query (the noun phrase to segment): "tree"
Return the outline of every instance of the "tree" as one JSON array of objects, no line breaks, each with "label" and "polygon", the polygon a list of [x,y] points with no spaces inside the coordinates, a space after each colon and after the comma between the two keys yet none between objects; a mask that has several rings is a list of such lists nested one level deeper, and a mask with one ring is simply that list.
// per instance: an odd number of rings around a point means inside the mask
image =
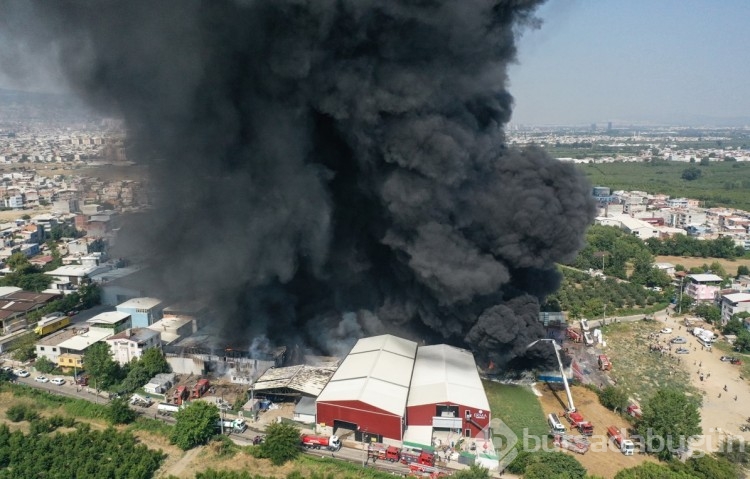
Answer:
[{"label": "tree", "polygon": [[732,463],[723,457],[718,457],[705,455],[700,457],[692,457],[683,463],[676,461],[670,462],[670,467],[673,471],[684,473],[686,477],[701,479],[735,479],[743,476],[739,471],[737,465]]},{"label": "tree", "polygon": [[681,178],[687,181],[692,181],[700,178],[702,174],[701,170],[695,167],[691,167],[686,169],[682,173]]},{"label": "tree", "polygon": [[138,361],[138,363],[142,366],[149,377],[153,377],[157,374],[170,372],[171,368],[167,362],[163,352],[157,348],[151,348],[146,350]]},{"label": "tree", "polygon": [[749,266],[743,265],[739,265],[737,271],[737,277],[741,276],[742,275],[750,275],[750,268],[747,267]]},{"label": "tree", "polygon": [[37,338],[36,334],[32,333],[27,333],[15,343],[12,355],[15,360],[25,362],[30,360],[36,357],[36,352],[35,345]]},{"label": "tree", "polygon": [[694,478],[671,470],[665,466],[653,463],[647,462],[639,466],[621,470],[615,475],[614,479],[694,479]]},{"label": "tree", "polygon": [[14,271],[24,267],[30,265],[28,258],[24,253],[20,252],[16,252],[11,255],[6,261],[6,265]]},{"label": "tree", "polygon": [[119,364],[114,361],[111,355],[108,344],[103,342],[97,342],[86,349],[83,359],[83,365],[92,380],[95,381],[97,389],[101,390],[106,389],[117,381],[119,373]]},{"label": "tree", "polygon": [[583,479],[586,475],[586,470],[575,458],[570,455],[559,452],[539,451],[533,452],[525,451],[521,451],[518,455],[507,467],[508,472],[515,474],[523,474],[525,479],[561,478],[570,479]]},{"label": "tree", "polygon": [[738,316],[739,314],[733,316],[727,323],[722,330],[723,334],[728,335],[739,335],[745,328],[742,320]]},{"label": "tree", "polygon": [[750,331],[743,328],[737,335],[734,345],[737,351],[742,352],[750,351]]},{"label": "tree", "polygon": [[457,472],[451,475],[451,478],[456,479],[489,479],[490,477],[489,470],[481,466],[476,464],[472,464],[469,469],[464,469]]},{"label": "tree", "polygon": [[128,424],[134,421],[136,417],[136,412],[130,408],[126,399],[122,398],[115,398],[108,404],[108,420],[113,424]]},{"label": "tree", "polygon": [[628,394],[621,388],[610,386],[608,386],[598,392],[599,402],[605,407],[614,411],[617,409],[621,412],[628,406]]},{"label": "tree", "polygon": [[694,309],[694,313],[698,316],[706,320],[707,322],[715,324],[721,322],[721,309],[717,306],[712,304],[706,303],[699,303]]},{"label": "tree", "polygon": [[42,373],[47,374],[51,374],[56,369],[57,365],[45,357],[41,357],[36,360],[34,365],[36,369]]},{"label": "tree", "polygon": [[300,433],[297,427],[291,424],[283,423],[273,423],[266,428],[266,436],[264,441],[260,446],[257,453],[258,457],[266,458],[270,459],[273,464],[280,465],[295,458],[299,454]]},{"label": "tree", "polygon": [[206,444],[215,433],[216,422],[220,419],[218,408],[213,404],[203,401],[195,401],[175,414],[176,422],[170,437],[170,441],[181,449],[186,450],[201,444]]},{"label": "tree", "polygon": [[691,437],[701,433],[700,416],[696,402],[686,397],[683,392],[672,388],[658,390],[651,399],[647,401],[643,409],[643,415],[638,424],[638,431],[645,440],[648,450],[655,453],[659,457],[666,460],[670,458],[673,452],[679,448],[682,442],[686,442]]},{"label": "tree", "polygon": [[726,439],[721,445],[716,455],[732,463],[740,465],[744,467],[750,466],[750,450],[747,446],[745,441],[742,439],[736,438],[738,439]]}]

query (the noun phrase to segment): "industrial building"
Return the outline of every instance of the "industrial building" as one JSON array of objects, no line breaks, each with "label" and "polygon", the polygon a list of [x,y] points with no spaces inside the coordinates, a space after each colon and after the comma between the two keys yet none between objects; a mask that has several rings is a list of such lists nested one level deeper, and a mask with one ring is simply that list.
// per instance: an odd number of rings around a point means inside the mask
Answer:
[{"label": "industrial building", "polygon": [[351,438],[360,441],[364,439],[381,442],[401,443],[413,446],[432,446],[436,440],[448,441],[467,436],[476,442],[492,444],[487,432],[491,419],[489,404],[473,356],[469,351],[443,344],[418,347],[415,342],[389,335],[360,338],[318,397],[316,403],[318,429],[322,432]]},{"label": "industrial building", "polygon": [[406,406],[417,347],[415,342],[389,335],[383,335],[360,339],[339,367],[316,401],[317,419],[319,427],[330,434],[334,432],[341,437],[346,437],[346,431],[351,432],[356,440],[362,440],[363,435],[380,442],[386,439],[402,441],[404,428],[406,421]]},{"label": "industrial building", "polygon": [[407,405],[407,428],[404,441],[417,444],[430,445],[434,436],[447,441],[456,439],[460,436],[486,440],[491,417],[489,404],[472,355],[469,351],[443,344],[418,347]]}]

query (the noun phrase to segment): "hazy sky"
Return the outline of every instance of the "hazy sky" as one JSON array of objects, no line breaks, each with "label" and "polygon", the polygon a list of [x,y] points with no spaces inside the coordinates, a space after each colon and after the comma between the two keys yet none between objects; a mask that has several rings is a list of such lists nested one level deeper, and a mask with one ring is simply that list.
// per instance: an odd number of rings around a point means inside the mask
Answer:
[{"label": "hazy sky", "polygon": [[750,125],[750,0],[551,0],[538,11],[544,22],[540,30],[526,31],[519,43],[518,65],[512,67],[510,73],[510,90],[516,100],[512,122],[520,124],[576,124],[632,122],[709,123],[702,118],[745,117],[744,124]]}]

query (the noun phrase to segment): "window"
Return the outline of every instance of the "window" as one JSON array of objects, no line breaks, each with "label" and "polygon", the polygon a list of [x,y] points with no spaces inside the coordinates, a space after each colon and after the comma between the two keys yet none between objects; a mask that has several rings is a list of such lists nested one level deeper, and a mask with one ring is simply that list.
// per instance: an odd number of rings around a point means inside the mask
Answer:
[{"label": "window", "polygon": [[41,351],[45,351],[45,347],[44,346],[40,346],[39,349]]},{"label": "window", "polygon": [[470,438],[471,436],[471,430],[469,429],[465,429],[465,437]]},{"label": "window", "polygon": [[52,350],[53,352],[57,352],[57,348],[53,347]]}]

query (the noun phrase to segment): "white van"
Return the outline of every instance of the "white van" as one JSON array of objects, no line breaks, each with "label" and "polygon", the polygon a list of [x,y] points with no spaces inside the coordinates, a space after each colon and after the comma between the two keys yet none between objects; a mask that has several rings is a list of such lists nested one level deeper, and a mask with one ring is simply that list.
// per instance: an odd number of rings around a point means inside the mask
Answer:
[{"label": "white van", "polygon": [[548,422],[551,428],[552,434],[561,434],[566,432],[566,428],[560,421],[557,415],[551,412],[548,416]]}]

